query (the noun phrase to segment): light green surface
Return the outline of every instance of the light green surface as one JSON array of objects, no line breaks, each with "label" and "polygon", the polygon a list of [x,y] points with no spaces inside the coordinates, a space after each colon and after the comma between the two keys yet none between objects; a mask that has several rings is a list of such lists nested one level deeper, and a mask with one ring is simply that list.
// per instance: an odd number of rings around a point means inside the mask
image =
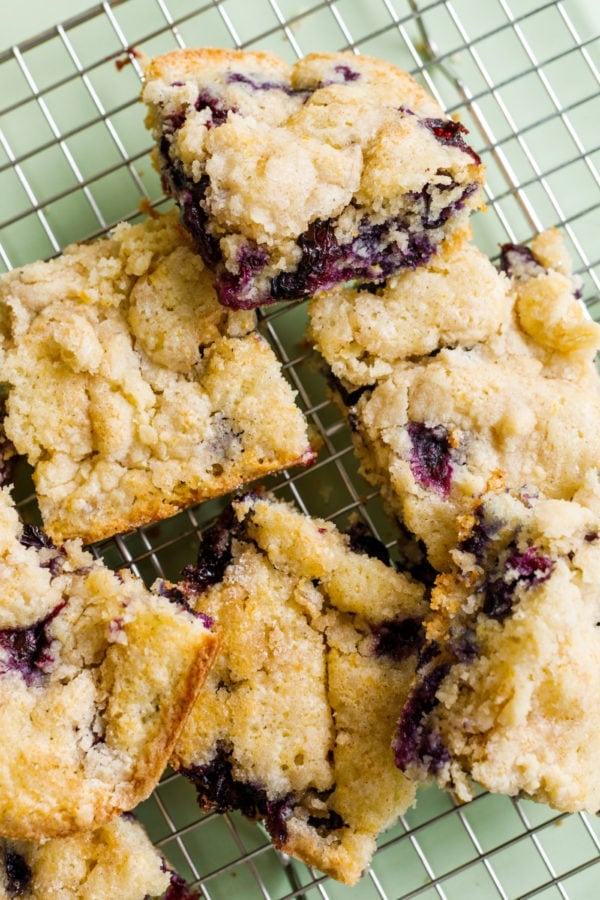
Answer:
[{"label": "light green surface", "polygon": [[[115,23],[126,45],[138,45],[148,56],[176,46],[162,9],[179,21],[178,32],[185,44],[233,45],[228,21],[239,41],[293,58],[296,51],[336,50],[352,36],[361,52],[380,56],[414,71],[425,49],[407,0],[341,0],[331,5],[310,0],[225,0],[220,6],[187,0],[143,0],[127,0],[112,7],[113,21],[103,12],[76,26],[35,46],[29,40],[21,58],[7,58],[0,68],[0,98],[11,109],[1,117],[6,143],[0,150],[1,239],[8,266],[50,255],[69,242],[96,235],[121,218],[135,216],[142,196],[160,203],[161,186],[146,154],[151,142],[144,129],[137,74],[131,64],[116,70],[123,48]],[[566,235],[590,302],[599,279],[600,196],[598,190],[600,98],[594,65],[600,66],[600,5],[592,2],[525,0],[431,0],[422,4],[424,25],[447,70],[434,65],[416,73],[451,110],[459,111],[488,167],[490,211],[474,220],[478,243],[492,255],[504,239],[528,239],[537,228],[558,224]],[[260,830],[237,817],[199,817],[192,788],[178,778],[168,778],[140,812],[152,836],[186,876],[191,858],[206,881],[207,896],[232,900],[288,897],[294,884],[303,886],[305,898],[436,898],[485,900],[503,896],[514,899],[532,891],[540,896],[587,900],[600,896],[599,825],[593,818],[559,816],[543,807],[482,794],[460,812],[435,788],[424,791],[403,822],[382,836],[370,875],[352,890],[322,879],[297,862],[285,869]],[[356,505],[358,498],[386,541],[393,540],[393,528],[382,515],[378,498],[358,477],[347,431],[340,424],[315,361],[304,356],[305,309],[297,305],[271,321],[285,359],[299,360],[289,371],[312,422],[323,434],[322,466],[302,473],[283,493],[300,495],[310,512],[346,519],[340,511]],[[208,521],[220,501],[133,535],[101,548],[108,563],[117,566],[130,557],[149,581],[155,574],[148,542],[169,576],[174,576],[195,552],[194,527]],[[3,7],[3,45],[25,40],[87,7],[75,0],[34,1]],[[287,37],[279,26],[274,4],[291,25]],[[448,74],[463,81],[466,92]],[[561,876],[561,891],[552,882]],[[465,95],[475,99],[467,109]]]}]

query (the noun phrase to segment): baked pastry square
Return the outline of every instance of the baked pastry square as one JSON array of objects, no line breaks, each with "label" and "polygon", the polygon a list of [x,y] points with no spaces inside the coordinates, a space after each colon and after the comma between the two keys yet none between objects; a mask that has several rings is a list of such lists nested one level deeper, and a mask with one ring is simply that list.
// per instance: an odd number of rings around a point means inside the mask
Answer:
[{"label": "baked pastry square", "polygon": [[218,297],[226,307],[247,308],[280,300],[295,300],[352,279],[365,283],[380,282],[404,267],[413,268],[429,260],[442,242],[463,240],[469,212],[482,204],[483,165],[464,139],[466,128],[445,116],[438,104],[406,73],[385,62],[348,53],[312,54],[291,66],[270,54],[206,48],[172,51],[147,63],[143,98],[148,107],[147,124],[155,137],[157,162],[166,192],[174,197],[207,265],[215,271]]},{"label": "baked pastry square", "polygon": [[[600,326],[586,318],[577,295],[577,285],[564,262],[547,258],[545,265],[533,256],[543,242],[561,248],[559,236],[553,232],[519,253],[519,259],[534,259],[527,269],[509,280],[487,270],[487,283],[498,284],[497,306],[489,321],[496,324],[483,339],[467,338],[455,325],[428,355],[393,359],[394,343],[379,357],[375,349],[368,366],[372,373],[378,365],[381,376],[369,384],[360,384],[370,376],[361,363],[360,336],[354,349],[349,338],[335,348],[331,328],[327,334],[328,360],[342,375],[337,394],[344,403],[365,478],[380,488],[387,507],[426,547],[430,562],[439,571],[446,570],[454,537],[456,517],[469,508],[473,498],[483,492],[490,477],[500,472],[511,489],[532,483],[551,498],[570,499],[586,474],[600,465],[600,383],[593,358],[600,343]],[[442,298],[448,295],[444,280],[424,271],[407,275],[403,294],[422,281],[434,286]],[[471,306],[487,302],[477,283],[471,285],[464,280],[466,320]],[[455,284],[467,248],[457,250],[459,265],[456,270],[448,260],[447,275],[453,297],[461,294]],[[375,298],[382,316],[398,301],[392,293]],[[456,321],[455,310],[443,315],[443,304],[432,298],[431,304],[440,310],[439,323]],[[536,311],[541,304],[549,327],[543,328]],[[421,319],[415,314],[414,335],[420,335]],[[349,302],[358,308],[363,299],[355,293]],[[498,311],[506,312],[498,324]]]},{"label": "baked pastry square", "polygon": [[169,871],[160,853],[154,848],[141,825],[130,816],[122,816],[94,831],[79,832],[69,837],[51,839],[43,843],[17,841],[0,838],[0,899],[5,900],[98,900],[147,900],[151,897],[162,897],[178,879],[177,875]]},{"label": "baked pastry square", "polygon": [[180,731],[218,649],[218,636],[211,621],[186,609],[182,597],[177,604],[161,595],[161,581],[150,591],[128,571],[112,572],[73,540],[57,547],[37,526],[22,526],[6,488],[0,490],[0,573],[4,596],[0,610],[0,730],[3,736],[0,770],[0,834],[11,839],[37,841],[98,827],[145,799],[158,782]]},{"label": "baked pastry square", "polygon": [[501,488],[486,493],[470,513],[459,520],[458,541],[453,552],[453,571],[439,577],[432,595],[432,613],[427,622],[427,638],[416,683],[400,717],[394,746],[399,767],[417,779],[436,779],[440,785],[453,790],[462,801],[472,798],[471,777],[489,790],[512,795],[522,794],[566,812],[585,810],[595,814],[600,807],[600,788],[595,767],[600,751],[600,729],[597,721],[600,695],[600,527],[597,486],[593,476],[573,501],[545,499],[526,489],[516,496]]},{"label": "baked pastry square", "polygon": [[0,380],[8,386],[7,411],[4,426],[7,436],[34,467],[34,481],[45,528],[55,542],[76,536],[89,543],[171,515],[192,503],[223,494],[269,472],[314,459],[307,436],[306,424],[272,349],[256,330],[254,313],[226,311],[217,302],[208,273],[173,212],[135,225],[119,225],[110,238],[70,247],[58,259],[32,264],[5,275],[0,283]]},{"label": "baked pastry square", "polygon": [[[414,800],[414,787],[395,766],[391,745],[395,722],[413,675],[425,607],[424,587],[383,562],[385,547],[372,539],[364,540],[358,527],[349,539],[324,520],[308,518],[288,505],[267,496],[248,495],[237,502],[203,537],[197,567],[188,569],[188,591],[198,590],[197,607],[224,625],[223,644],[215,668],[175,747],[172,764],[195,783],[201,808],[222,811],[234,809],[264,822],[275,846],[347,884],[355,883],[369,862],[378,833],[390,825]],[[382,559],[357,551],[363,545]]]}]

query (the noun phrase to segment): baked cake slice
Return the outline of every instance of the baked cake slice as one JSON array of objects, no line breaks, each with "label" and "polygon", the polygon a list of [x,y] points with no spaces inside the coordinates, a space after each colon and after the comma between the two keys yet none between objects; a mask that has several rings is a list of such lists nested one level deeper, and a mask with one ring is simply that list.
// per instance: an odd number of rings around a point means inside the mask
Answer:
[{"label": "baked cake slice", "polygon": [[597,485],[592,476],[573,502],[543,498],[530,489],[516,495],[501,488],[487,492],[467,515],[460,520],[451,573],[439,576],[432,597],[432,613],[427,622],[427,639],[415,685],[401,715],[395,739],[396,760],[401,769],[417,780],[436,779],[441,786],[453,790],[462,801],[472,798],[471,777],[490,791],[514,795],[522,794],[566,812],[585,810],[595,815],[600,807],[600,793],[596,765],[600,752],[600,581],[600,523]]},{"label": "baked cake slice", "polygon": [[43,843],[37,843],[0,838],[0,899],[5,900],[114,900],[147,900],[151,897],[163,897],[167,900],[177,900],[175,890],[179,877],[168,869],[160,853],[154,848],[141,825],[130,816],[122,816],[96,830],[79,832],[69,837],[51,839]]},{"label": "baked cake slice", "polygon": [[[224,625],[223,645],[201,700],[197,703],[175,747],[172,764],[195,783],[201,808],[223,812],[234,809],[263,821],[275,846],[345,883],[355,884],[371,858],[378,833],[387,827],[414,801],[414,785],[395,767],[391,744],[395,723],[415,671],[416,651],[422,637],[421,621],[426,609],[423,587],[387,564],[385,547],[363,535],[358,526],[349,538],[327,521],[308,518],[290,506],[267,495],[249,495],[236,501],[203,536],[197,566],[187,570],[187,591],[198,593],[197,608]],[[382,558],[358,551],[359,546]]]},{"label": "baked cake slice", "polygon": [[146,66],[143,98],[148,107],[147,124],[156,139],[156,156],[166,192],[178,203],[183,219],[207,265],[215,271],[218,299],[229,308],[248,308],[280,300],[296,300],[349,280],[377,284],[405,267],[413,268],[429,260],[443,241],[463,241],[469,212],[482,204],[483,165],[465,140],[465,127],[446,117],[437,103],[406,73],[385,62],[347,53],[312,54],[290,66],[271,54],[207,48],[176,50],[154,59]]},{"label": "baked cake slice", "polygon": [[109,238],[68,248],[63,255],[48,262],[34,263],[5,275],[0,282],[0,319],[4,322],[0,343],[0,379],[8,388],[5,434],[34,467],[34,481],[45,528],[55,542],[76,536],[89,543],[171,515],[193,503],[222,494],[269,472],[313,460],[304,420],[272,349],[256,330],[254,312],[224,310],[216,300],[211,278],[173,212],[132,226],[121,224]]},{"label": "baked cake slice", "polygon": [[[594,359],[600,340],[600,327],[584,316],[573,278],[560,261],[537,262],[529,248],[522,248],[518,256],[535,262],[508,282],[503,274],[487,274],[487,284],[499,284],[487,336],[462,334],[456,325],[446,332],[443,343],[434,335],[437,346],[427,355],[418,355],[422,321],[416,313],[412,337],[407,328],[405,347],[411,342],[416,354],[393,360],[395,345],[384,346],[374,334],[371,357],[362,352],[367,343],[359,334],[354,348],[351,335],[335,345],[332,319],[319,340],[340,377],[336,392],[346,409],[364,476],[380,488],[387,507],[426,547],[430,562],[440,572],[447,568],[456,519],[485,488],[489,478],[499,471],[513,489],[532,483],[551,498],[570,499],[587,472],[600,464],[600,385]],[[443,298],[449,294],[444,281],[450,282],[450,296],[458,299],[457,277],[465,284],[461,304],[467,321],[471,307],[486,300],[477,283],[470,284],[448,261],[446,278],[434,279],[426,270],[406,276],[402,296],[418,297],[418,284],[428,282],[437,292],[431,303],[440,310],[439,323],[457,321],[455,310],[443,315]],[[398,298],[390,293],[375,297],[365,293],[365,304],[377,303],[382,320],[386,321],[388,299],[394,309]],[[541,302],[549,329],[540,328],[534,309]],[[356,311],[364,298],[355,292],[350,302]],[[359,319],[341,317],[342,327]],[[551,232],[546,239],[556,245],[558,236]],[[365,384],[377,369],[381,376]],[[467,251],[465,247],[456,254],[460,261]],[[318,313],[324,297],[314,301]]]},{"label": "baked cake slice", "polygon": [[333,376],[350,390],[363,386],[372,386],[393,373],[395,365],[408,359],[428,356],[445,347],[472,346],[487,340],[498,333],[511,314],[512,300],[509,279],[497,271],[487,256],[472,243],[467,242],[448,252],[440,251],[427,265],[404,271],[380,285],[342,286],[317,294],[308,305],[310,336],[315,347],[327,363]]},{"label": "baked cake slice", "polygon": [[35,841],[99,827],[146,798],[158,782],[175,742],[219,647],[213,622],[187,608],[182,594],[176,603],[162,595],[161,581],[150,591],[128,571],[112,572],[73,540],[57,546],[36,526],[21,525],[7,489],[0,489],[0,576],[4,590],[0,613],[0,732],[3,737],[0,770],[0,834],[7,838]]}]

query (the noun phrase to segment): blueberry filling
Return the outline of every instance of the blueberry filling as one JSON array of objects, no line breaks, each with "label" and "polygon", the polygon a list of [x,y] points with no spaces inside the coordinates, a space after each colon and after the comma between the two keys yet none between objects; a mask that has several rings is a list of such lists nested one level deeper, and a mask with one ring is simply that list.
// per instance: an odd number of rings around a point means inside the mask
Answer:
[{"label": "blueberry filling", "polygon": [[32,878],[32,872],[24,857],[16,852],[6,848],[4,852],[4,863],[6,882],[6,890],[9,897],[17,897],[23,894],[28,888]]},{"label": "blueberry filling", "polygon": [[[340,283],[354,279],[366,280],[372,283],[383,281],[402,268],[414,268],[429,261],[436,249],[427,234],[411,231],[405,222],[397,218],[373,225],[365,215],[360,221],[357,234],[348,244],[340,245],[335,236],[335,220],[315,220],[297,240],[302,255],[294,272],[281,272],[271,280],[270,298],[277,301],[301,299]],[[406,244],[401,247],[393,237],[399,231],[406,233]]]},{"label": "blueberry filling", "polygon": [[464,552],[473,554],[478,564],[482,564],[485,558],[486,554],[491,542],[499,527],[499,523],[486,521],[479,515],[468,537],[463,540],[459,545],[459,549]]},{"label": "blueberry filling", "polygon": [[229,107],[224,104],[221,99],[217,97],[207,90],[201,91],[196,100],[194,106],[197,111],[205,109],[210,110],[211,116],[206,123],[207,128],[217,127],[223,124],[227,119],[229,112],[236,112],[236,107]]},{"label": "blueberry filling", "polygon": [[350,390],[345,387],[341,380],[336,377],[330,370],[326,370],[325,376],[331,388],[339,397],[344,406],[348,409],[356,405],[362,395],[368,391],[372,390],[373,385],[366,385]]},{"label": "blueberry filling", "polygon": [[423,487],[431,489],[440,495],[444,499],[448,497],[451,486],[453,472],[449,431],[442,425],[430,427],[422,423],[408,423],[407,429],[412,445],[409,456],[409,465],[414,478]]},{"label": "blueberry filling", "polygon": [[511,277],[517,277],[520,275],[525,275],[529,277],[536,276],[544,271],[543,266],[538,262],[530,248],[523,245],[508,243],[501,245],[500,262],[500,270],[504,272]]},{"label": "blueberry filling", "polygon": [[460,123],[450,120],[446,120],[435,118],[424,118],[419,120],[421,125],[425,127],[432,132],[436,139],[443,145],[455,147],[470,155],[476,164],[480,164],[481,160],[477,153],[467,144],[462,135],[468,134],[468,130]]},{"label": "blueberry filling", "polygon": [[426,674],[412,692],[401,714],[393,744],[396,764],[402,771],[406,771],[412,764],[423,768],[427,774],[437,774],[450,760],[450,753],[443,745],[440,736],[435,730],[428,726],[427,717],[438,703],[436,694],[442,682],[450,670],[450,664],[443,664],[436,667]]},{"label": "blueberry filling", "polygon": [[252,308],[257,304],[251,299],[251,290],[253,279],[265,266],[268,260],[268,255],[266,251],[256,245],[247,244],[242,246],[238,254],[237,261],[238,270],[235,275],[228,270],[222,268],[216,287],[219,300],[224,306],[239,309]]},{"label": "blueberry filling", "polygon": [[464,629],[459,636],[453,636],[449,644],[450,649],[458,662],[463,664],[467,664],[474,661],[478,655],[478,650],[475,632],[470,629]]},{"label": "blueberry filling", "polygon": [[208,629],[212,629],[215,624],[214,618],[202,612],[198,611],[190,604],[188,593],[180,586],[162,581],[159,586],[159,591],[160,595],[186,610],[189,613],[203,622],[204,626]]},{"label": "blueberry filling", "polygon": [[312,815],[308,817],[308,822],[309,826],[313,827],[321,837],[327,837],[331,832],[347,827],[342,817],[334,810],[329,810],[327,816],[323,817],[318,817]]},{"label": "blueberry filling", "polygon": [[390,556],[388,550],[382,542],[373,536],[363,521],[357,520],[350,525],[345,532],[349,539],[349,543],[350,549],[354,552],[363,554],[378,559],[386,565],[391,566]]},{"label": "blueberry filling", "polygon": [[339,64],[334,67],[334,71],[342,76],[345,82],[352,82],[360,79],[360,73],[353,70],[347,65],[343,64]]},{"label": "blueberry filling", "polygon": [[[417,217],[413,224],[400,216],[374,225],[366,215],[359,222],[357,234],[350,242],[340,245],[335,236],[336,220],[315,220],[297,240],[300,253],[300,260],[295,271],[278,273],[271,281],[266,296],[260,296],[254,283],[255,277],[267,264],[269,259],[266,251],[254,244],[248,244],[240,252],[235,273],[225,269],[218,240],[208,232],[208,216],[204,207],[204,198],[210,181],[205,175],[196,183],[186,178],[178,164],[170,160],[168,139],[163,137],[161,152],[163,159],[162,177],[165,191],[175,197],[181,211],[183,224],[195,240],[199,251],[206,264],[217,273],[217,290],[222,303],[231,308],[251,308],[261,303],[301,299],[340,283],[356,279],[373,284],[383,281],[403,268],[415,268],[428,262],[436,251],[436,244],[427,233],[443,225],[476,188],[475,184],[468,185],[457,200],[450,202],[432,217],[431,210],[433,190],[443,192],[456,188],[456,184],[433,184],[411,197],[417,209]],[[398,231],[407,235],[402,246],[397,241]],[[423,230],[416,228],[417,221]]]},{"label": "blueberry filling", "polygon": [[265,789],[257,785],[237,780],[233,775],[230,751],[223,742],[218,742],[215,756],[209,764],[181,769],[182,773],[194,784],[201,808],[221,813],[237,810],[250,819],[261,818],[276,845],[283,845],[287,839],[287,822],[292,812],[292,797],[289,795],[277,800],[269,800]]},{"label": "blueberry filling", "polygon": [[167,869],[170,875],[170,883],[164,895],[163,900],[200,900],[200,893],[192,889],[179,874],[171,870]]},{"label": "blueberry filling", "polygon": [[16,669],[21,675],[28,686],[32,684],[36,676],[41,674],[48,666],[54,662],[54,657],[50,651],[52,639],[49,633],[49,627],[52,621],[66,605],[68,601],[63,601],[58,605],[43,619],[30,626],[0,630],[0,648],[3,652],[4,659],[0,661],[0,671],[5,672]]},{"label": "blueberry filling", "polygon": [[299,92],[294,91],[289,85],[283,82],[273,81],[259,81],[239,72],[228,73],[227,80],[228,84],[239,83],[249,86],[252,90],[259,91],[280,90],[289,95],[292,95]]},{"label": "blueberry filling", "polygon": [[186,586],[190,591],[201,594],[213,585],[221,582],[226,569],[232,560],[232,540],[240,527],[232,507],[228,505],[213,524],[203,532],[200,542],[197,560],[194,565],[187,566],[183,569],[182,578]]},{"label": "blueberry filling", "polygon": [[488,617],[502,622],[513,610],[515,590],[521,586],[527,589],[545,582],[551,576],[555,563],[552,559],[539,553],[535,547],[529,547],[525,552],[520,553],[515,550],[509,554],[504,563],[504,571],[501,576],[486,584],[484,591],[483,611]]},{"label": "blueberry filling", "polygon": [[376,656],[389,658],[397,662],[403,661],[418,651],[423,644],[425,637],[422,619],[408,618],[403,619],[398,617],[381,623],[373,628],[375,643],[374,651]]},{"label": "blueberry filling", "polygon": [[20,538],[20,543],[26,547],[32,547],[37,550],[44,548],[49,549],[58,549],[50,538],[38,525],[31,524],[24,525],[22,534]]}]

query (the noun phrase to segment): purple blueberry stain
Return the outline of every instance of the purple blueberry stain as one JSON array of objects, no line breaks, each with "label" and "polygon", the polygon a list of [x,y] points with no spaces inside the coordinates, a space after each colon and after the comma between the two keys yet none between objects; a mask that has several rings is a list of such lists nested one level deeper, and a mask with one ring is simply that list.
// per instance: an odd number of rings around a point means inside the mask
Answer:
[{"label": "purple blueberry stain", "polygon": [[268,831],[276,845],[281,846],[287,841],[287,828],[286,823],[292,811],[290,794],[281,798],[269,799],[266,790],[261,786],[236,779],[233,774],[232,751],[222,741],[216,744],[216,754],[210,762],[203,765],[184,768],[180,771],[195,785],[199,804],[202,809],[215,811],[221,813],[236,810],[251,820],[262,818]]},{"label": "purple blueberry stain", "polygon": [[4,865],[7,895],[12,898],[21,896],[27,891],[30,885],[32,877],[32,872],[30,867],[24,857],[15,851],[6,847],[4,850]]},{"label": "purple blueberry stain", "polygon": [[161,581],[158,588],[159,594],[181,608],[202,622],[205,628],[210,629],[214,628],[215,620],[210,616],[205,613],[196,610],[190,602],[190,591],[185,589],[186,585],[171,584],[165,581]]},{"label": "purple blueberry stain", "polygon": [[407,425],[407,429],[411,443],[411,448],[409,456],[409,465],[415,481],[423,487],[434,491],[445,500],[449,495],[452,483],[453,469],[451,455],[451,448],[449,431],[443,425],[429,426],[423,423],[412,422]]},{"label": "purple blueberry stain", "polygon": [[352,82],[356,81],[360,79],[360,73],[354,70],[350,66],[343,64],[339,64],[334,67],[334,71],[338,74],[342,76],[344,82]]},{"label": "purple blueberry stain", "polygon": [[424,676],[411,693],[401,713],[393,743],[396,764],[403,772],[415,765],[431,776],[437,773],[450,761],[450,753],[443,744],[437,731],[430,726],[427,720],[429,715],[438,703],[436,695],[441,684],[450,671],[450,664],[442,664],[437,666]]},{"label": "purple blueberry stain", "polygon": [[21,674],[25,682],[29,686],[51,665],[56,661],[51,649],[53,641],[49,629],[53,620],[67,604],[66,600],[60,603],[44,618],[26,627],[21,627],[0,630],[0,650],[4,658],[0,662],[0,672],[17,671]]},{"label": "purple blueberry stain", "polygon": [[236,261],[238,270],[235,274],[226,269],[222,270],[216,285],[218,297],[222,305],[236,309],[252,309],[256,304],[253,294],[254,277],[263,270],[268,261],[268,254],[264,249],[254,244],[245,244],[240,248]]},{"label": "purple blueberry stain", "polygon": [[550,578],[555,566],[555,561],[539,552],[536,547],[529,547],[522,553],[517,551],[515,546],[509,554],[504,563],[503,572],[500,576],[488,582],[484,588],[483,611],[488,617],[501,622],[512,613],[515,600],[515,591],[520,587],[527,589],[541,584]]},{"label": "purple blueberry stain", "polygon": [[524,275],[528,277],[533,277],[544,272],[544,268],[536,258],[530,248],[520,244],[506,243],[500,247],[500,270],[505,273],[510,277],[517,277],[520,275]]},{"label": "purple blueberry stain", "polygon": [[176,872],[168,868],[163,869],[168,872],[170,876],[170,883],[164,895],[163,900],[200,900],[200,893],[190,887],[184,879]]},{"label": "purple blueberry stain", "polygon": [[464,139],[463,135],[468,134],[468,129],[463,125],[450,119],[446,120],[437,118],[423,118],[418,120],[421,125],[428,129],[441,144],[457,148],[470,155],[478,166],[481,162],[480,157],[467,143]]},{"label": "purple blueberry stain", "polygon": [[227,84],[232,84],[237,83],[247,85],[252,91],[263,91],[280,90],[289,95],[297,93],[289,85],[284,82],[268,80],[263,81],[249,76],[239,72],[233,72],[228,74],[227,79]]},{"label": "purple blueberry stain", "polygon": [[221,582],[225,572],[232,560],[232,541],[240,529],[233,507],[229,505],[222,512],[212,525],[202,533],[196,563],[183,569],[181,577],[186,589],[195,594],[201,594],[207,591],[211,586]]},{"label": "purple blueberry stain", "polygon": [[354,552],[378,559],[386,565],[391,566],[390,556],[388,551],[384,544],[372,534],[364,522],[356,520],[344,531],[348,538],[350,549]]},{"label": "purple blueberry stain", "polygon": [[390,659],[396,662],[400,662],[417,653],[424,643],[425,635],[422,619],[407,617],[398,617],[382,622],[372,628],[374,639],[374,652],[376,656]]},{"label": "purple blueberry stain", "polygon": [[225,123],[230,112],[237,112],[236,108],[227,106],[222,99],[217,97],[206,89],[200,92],[195,102],[194,106],[197,111],[206,110],[210,110],[210,117],[206,123],[207,128],[217,127]]}]

